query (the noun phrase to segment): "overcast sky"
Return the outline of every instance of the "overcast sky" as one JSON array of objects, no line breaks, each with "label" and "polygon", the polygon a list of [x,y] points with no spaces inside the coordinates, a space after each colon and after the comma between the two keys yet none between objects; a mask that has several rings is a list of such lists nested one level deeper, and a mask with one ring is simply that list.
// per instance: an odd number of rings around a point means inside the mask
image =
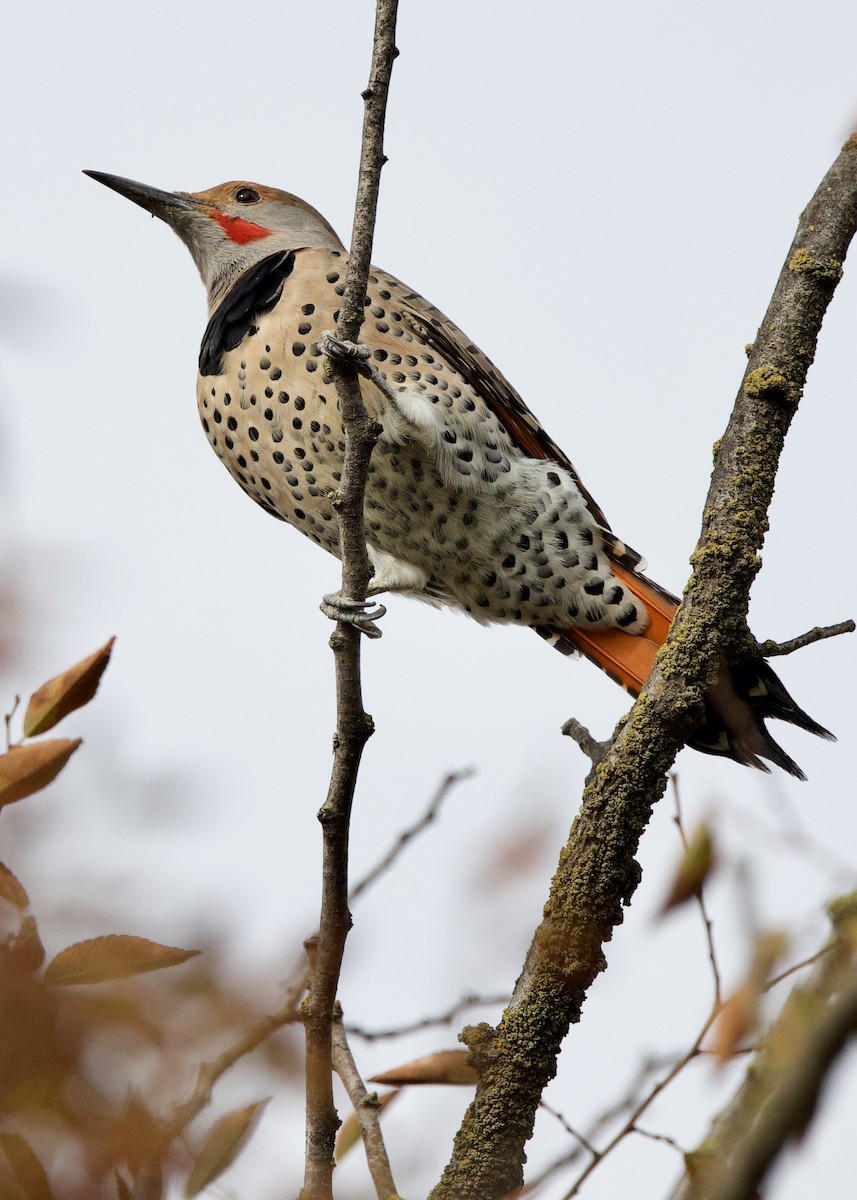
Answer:
[{"label": "overcast sky", "polygon": [[[235,969],[284,960],[315,923],[319,833],[314,815],[325,793],[333,715],[329,629],[317,603],[339,584],[336,561],[246,500],[206,445],[193,397],[206,298],[187,251],[166,227],[79,173],[87,167],[187,191],[241,178],[287,188],[319,208],[348,242],[373,15],[370,2],[53,3],[9,6],[3,79],[5,192],[0,302],[0,555],[25,590],[30,615],[2,705],[117,634],[116,654],[96,703],[67,724],[88,743],[56,787],[3,818],[13,847],[38,818],[39,842],[26,853],[35,911],[76,907],[81,937],[106,931],[85,916],[117,903],[128,931],[180,945],[200,925],[224,937]],[[374,259],[438,304],[496,361],[570,457],[618,533],[647,557],[652,577],[680,591],[699,527],[714,441],[723,431],[752,341],[801,211],[857,117],[857,10],[849,2],[585,3],[402,2]],[[449,768],[476,767],[435,828],[357,914],[341,997],[354,1021],[394,1021],[441,1008],[466,990],[509,992],[546,894],[549,874],[577,805],[587,764],[558,729],[571,714],[605,737],[628,706],[626,697],[589,664],[566,661],[526,630],[492,629],[394,597],[379,641],[364,651],[366,702],[378,726],[366,756],[353,826],[356,873],[372,864]],[[834,746],[784,727],[775,734],[811,777],[808,785],[683,752],[678,763],[689,824],[715,810],[730,864],[757,854],[752,893],[763,925],[796,925],[810,947],[824,934],[819,905],[848,880],[783,847],[781,835],[801,825],[823,846],[855,861],[857,746],[852,638],[815,646],[777,666],[797,701],[841,738]],[[786,448],[750,617],[757,637],[781,639],[856,614],[857,581],[853,564],[856,288],[846,269]],[[681,1049],[703,1019],[708,992],[703,945],[691,913],[661,930],[651,924],[677,844],[666,802],[640,847],[643,883],[569,1047],[550,1099],[575,1121],[618,1094],[642,1051]],[[822,1126],[777,1176],[769,1200],[845,1194],[857,1067],[833,1088]],[[440,1171],[465,1095],[410,1097],[389,1115],[391,1151],[419,1164],[404,1185],[417,1197]],[[586,1196],[663,1195],[680,1161],[661,1145],[636,1143],[594,1175]],[[294,1121],[226,1179],[243,1196],[281,1195],[265,1183],[279,1154],[298,1170],[303,1132]],[[701,1070],[648,1123],[692,1145],[704,1129],[709,1077]],[[712,892],[730,979],[738,978],[748,950],[732,865]],[[541,835],[531,870],[484,883],[483,866],[534,833]],[[399,1059],[401,1044],[359,1050],[367,1075]],[[564,1142],[549,1128],[531,1154],[536,1165]],[[415,1149],[413,1129],[429,1119],[439,1144]],[[42,934],[53,952],[68,935],[48,923]],[[355,1196],[367,1193],[357,1161],[349,1165]],[[454,1045],[444,1030],[410,1046]]]}]

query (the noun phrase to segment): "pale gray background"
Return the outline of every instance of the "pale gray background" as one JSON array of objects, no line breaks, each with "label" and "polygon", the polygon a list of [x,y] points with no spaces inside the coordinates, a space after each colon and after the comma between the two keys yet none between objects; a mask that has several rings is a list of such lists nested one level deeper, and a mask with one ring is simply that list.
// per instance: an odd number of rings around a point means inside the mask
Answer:
[{"label": "pale gray background", "polygon": [[[9,6],[5,19],[1,369],[2,566],[27,586],[29,622],[1,705],[117,634],[116,654],[96,704],[60,729],[88,742],[53,789],[4,816],[6,856],[29,885],[50,953],[69,940],[61,909],[79,937],[104,933],[103,905],[117,909],[115,927],[182,945],[200,928],[224,937],[234,973],[284,962],[315,923],[319,837],[314,815],[326,788],[333,714],[328,628],[317,601],[338,583],[338,564],[243,498],[205,444],[194,405],[195,358],[205,318],[204,295],[187,252],[165,227],[79,174],[85,166],[189,191],[238,177],[285,187],[319,207],[348,241],[374,6],[364,3],[80,3]],[[527,4],[403,0],[374,258],[441,306],[493,357],[570,455],[616,529],[648,558],[653,577],[680,590],[698,529],[712,455],[797,218],[857,115],[854,4],[842,2]],[[354,862],[360,874],[417,813],[447,768],[476,766],[436,827],[357,913],[341,993],[352,1020],[390,1023],[439,1009],[468,989],[503,992],[513,985],[587,766],[558,728],[572,714],[606,736],[628,700],[590,665],[565,661],[527,631],[481,628],[463,618],[393,598],[380,643],[366,647],[365,696],[379,728],[367,752],[354,821]],[[797,955],[824,936],[818,906],[852,875],[783,842],[796,827],[854,863],[854,641],[842,638],[780,663],[795,697],[841,737],[835,747],[784,729],[777,734],[811,777],[808,785],[683,753],[678,763],[688,823],[715,811],[728,862],[711,895],[730,983],[745,968],[750,924],[735,865],[754,857],[751,893],[762,925],[798,927]],[[750,618],[758,636],[783,638],[854,613],[855,288],[849,271],[837,293],[785,455]],[[619,1094],[644,1051],[683,1049],[702,1020],[711,990],[697,917],[689,912],[660,928],[651,921],[678,847],[666,802],[640,848],[645,878],[549,1095],[575,1123]],[[854,1058],[831,1090],[819,1127],[777,1173],[771,1200],[853,1194]],[[401,1188],[418,1197],[438,1173],[467,1094],[411,1094],[389,1112],[389,1141]],[[289,1096],[271,1105],[253,1146],[215,1195],[285,1196],[301,1168],[302,1130]],[[680,1163],[666,1146],[630,1141],[589,1183],[589,1198],[664,1194]],[[644,1123],[693,1146],[712,1106],[736,1081],[697,1066]],[[455,1041],[443,1030],[407,1043],[356,1049],[366,1074]],[[530,870],[486,878],[486,866],[535,832],[543,834]],[[536,1166],[567,1143],[547,1117],[530,1152]],[[359,1154],[342,1169],[357,1197],[369,1194]],[[256,1097],[250,1081],[221,1088],[221,1106]],[[22,861],[14,850],[35,828],[39,840]]]}]

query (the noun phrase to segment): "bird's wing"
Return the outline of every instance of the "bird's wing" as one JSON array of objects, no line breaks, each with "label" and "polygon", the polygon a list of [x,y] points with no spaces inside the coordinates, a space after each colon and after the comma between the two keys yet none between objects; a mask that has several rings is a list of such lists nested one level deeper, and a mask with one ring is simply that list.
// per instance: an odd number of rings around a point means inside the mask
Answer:
[{"label": "bird's wing", "polygon": [[408,293],[403,299],[402,315],[422,340],[444,359],[472,386],[505,426],[511,438],[527,456],[554,461],[571,474],[600,533],[615,574],[644,605],[649,616],[649,625],[643,638],[615,630],[593,630],[576,627],[562,630],[546,629],[538,631],[560,649],[575,647],[606,671],[632,694],[638,693],[651,668],[657,649],[663,642],[678,605],[677,598],[641,573],[646,565],[642,557],[613,533],[603,512],[583,484],[573,464],[547,432],[516,391],[491,361],[451,320],[417,293]]},{"label": "bird's wing", "polygon": [[618,538],[612,530],[603,511],[586,488],[572,462],[543,427],[518,393],[484,353],[442,312],[414,292],[404,298],[403,316],[422,340],[443,357],[482,398],[504,425],[513,441],[529,457],[548,460],[558,463],[572,476],[594,522],[601,530],[605,549],[613,562],[633,573],[645,570],[646,563],[640,555]]}]

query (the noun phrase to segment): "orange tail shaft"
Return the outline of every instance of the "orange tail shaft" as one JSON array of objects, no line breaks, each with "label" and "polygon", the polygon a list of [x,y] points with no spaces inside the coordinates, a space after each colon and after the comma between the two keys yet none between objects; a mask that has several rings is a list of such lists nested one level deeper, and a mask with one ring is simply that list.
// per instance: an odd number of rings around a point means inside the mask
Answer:
[{"label": "orange tail shaft", "polygon": [[642,603],[649,615],[650,623],[644,635],[632,635],[617,629],[604,630],[586,629],[579,627],[564,629],[563,634],[580,652],[603,670],[616,682],[632,695],[639,694],[651,670],[657,651],[666,639],[669,627],[678,606],[678,601],[653,585],[642,576],[636,575],[614,562],[611,567],[614,574]]},{"label": "orange tail shaft", "polygon": [[[780,680],[762,658],[735,665],[722,663],[717,678],[707,691],[704,720],[687,743],[696,749],[766,770],[765,759],[798,778],[805,778],[800,768],[775,741],[766,728],[765,718],[773,717],[830,740],[833,736],[795,703]],[[565,654],[576,648],[634,696],[639,694],[651,670],[659,647],[664,643],[679,601],[644,577],[633,573],[613,560],[612,571],[643,604],[649,616],[649,625],[644,635],[632,635],[617,629],[597,630],[574,627],[559,630],[539,629],[540,633]]]}]

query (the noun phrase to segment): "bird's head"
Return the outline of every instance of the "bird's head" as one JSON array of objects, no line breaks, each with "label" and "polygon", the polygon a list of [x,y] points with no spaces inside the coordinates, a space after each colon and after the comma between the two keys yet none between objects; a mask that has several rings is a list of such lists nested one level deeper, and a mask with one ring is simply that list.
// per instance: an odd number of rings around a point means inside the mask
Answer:
[{"label": "bird's head", "polygon": [[278,251],[318,247],[342,251],[344,247],[328,222],[317,210],[290,193],[250,182],[232,181],[198,193],[170,192],[120,177],[86,170],[87,175],[136,203],[171,226],[188,247],[208,290],[210,306],[216,305],[237,277],[259,260]]}]

